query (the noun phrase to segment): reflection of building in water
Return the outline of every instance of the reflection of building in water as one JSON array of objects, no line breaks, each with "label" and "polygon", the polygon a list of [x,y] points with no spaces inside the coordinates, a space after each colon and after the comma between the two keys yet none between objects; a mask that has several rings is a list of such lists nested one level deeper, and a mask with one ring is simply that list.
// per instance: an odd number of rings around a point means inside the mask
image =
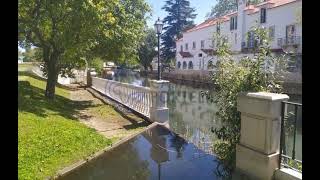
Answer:
[{"label": "reflection of building in water", "polygon": [[170,120],[170,128],[176,132],[180,134],[186,139],[194,144],[201,149],[207,152],[211,152],[210,146],[214,137],[213,133],[211,131],[211,127],[219,127],[219,123],[216,118],[215,114],[217,109],[216,105],[210,102],[206,97],[201,95],[201,89],[197,89],[185,86],[175,85],[174,90],[170,90],[169,99]]}]

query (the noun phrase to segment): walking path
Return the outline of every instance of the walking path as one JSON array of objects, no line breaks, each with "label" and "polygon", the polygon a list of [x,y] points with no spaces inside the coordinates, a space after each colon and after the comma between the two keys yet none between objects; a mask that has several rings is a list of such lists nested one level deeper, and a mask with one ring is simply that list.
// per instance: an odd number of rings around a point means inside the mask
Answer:
[{"label": "walking path", "polygon": [[[136,116],[127,110],[122,107],[106,100],[108,105],[101,101],[101,99],[106,99],[100,95],[100,98],[98,93],[91,89],[86,90],[75,85],[72,85],[75,90],[71,92],[71,99],[74,101],[79,101],[79,103],[84,103],[80,101],[88,101],[92,104],[84,109],[80,111],[76,118],[88,126],[95,129],[106,137],[109,138],[115,138],[119,140],[143,130],[149,123],[142,119]],[[93,96],[99,97],[97,98]]]}]

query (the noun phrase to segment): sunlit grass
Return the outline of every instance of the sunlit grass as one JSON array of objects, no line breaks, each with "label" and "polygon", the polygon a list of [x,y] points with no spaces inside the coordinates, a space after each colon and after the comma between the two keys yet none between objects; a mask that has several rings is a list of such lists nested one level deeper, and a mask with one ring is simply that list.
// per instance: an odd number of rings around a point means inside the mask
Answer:
[{"label": "sunlit grass", "polygon": [[61,88],[56,88],[56,97],[54,101],[47,100],[44,96],[45,82],[32,76],[27,73],[21,74],[20,72],[18,86],[18,161],[18,179],[45,179],[46,177],[54,175],[56,171],[109,145],[111,145],[112,140],[104,137],[76,120],[73,116],[80,109],[89,106],[90,102],[75,103],[69,99],[69,91]]}]

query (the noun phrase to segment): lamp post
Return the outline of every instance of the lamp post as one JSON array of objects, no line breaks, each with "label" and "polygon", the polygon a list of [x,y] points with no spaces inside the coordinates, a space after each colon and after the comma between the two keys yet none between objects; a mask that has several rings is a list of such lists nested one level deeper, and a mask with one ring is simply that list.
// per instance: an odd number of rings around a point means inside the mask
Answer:
[{"label": "lamp post", "polygon": [[155,22],[154,27],[156,31],[158,39],[158,80],[161,80],[161,73],[160,58],[160,36],[162,31],[163,25],[162,20],[161,22],[159,17],[158,20]]}]

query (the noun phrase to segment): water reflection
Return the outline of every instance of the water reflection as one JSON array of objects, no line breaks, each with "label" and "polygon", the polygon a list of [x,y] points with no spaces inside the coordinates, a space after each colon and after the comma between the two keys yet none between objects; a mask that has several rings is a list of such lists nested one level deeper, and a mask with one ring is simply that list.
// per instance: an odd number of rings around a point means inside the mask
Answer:
[{"label": "water reflection", "polygon": [[[206,87],[189,86],[170,82],[168,97],[169,119],[169,124],[171,129],[206,152],[213,153],[211,147],[216,138],[214,134],[210,131],[212,127],[216,128],[220,127],[221,123],[216,116],[217,107],[206,99],[207,98],[201,96],[201,91],[206,91],[210,88]],[[141,77],[138,73],[127,71],[122,71],[121,73],[117,73],[113,80],[143,86],[150,86],[149,79],[145,77]],[[302,120],[301,113],[299,113],[299,120],[297,123],[298,127],[297,142],[296,146],[297,150],[297,157],[302,158],[301,148],[302,136]],[[292,151],[292,134],[289,134],[286,143],[288,151]],[[290,95],[290,101],[301,103],[301,96]]]},{"label": "water reflection", "polygon": [[[213,142],[216,138],[211,131],[212,126],[219,127],[221,123],[217,121],[215,115],[217,109],[215,105],[208,101],[205,97],[201,96],[201,91],[205,91],[209,89],[205,87],[193,87],[170,82],[168,96],[169,120],[170,129],[177,133],[203,150],[207,152],[212,153],[212,149],[211,147]],[[143,86],[149,86],[150,84],[148,78],[142,77],[137,73],[132,72],[128,71],[126,72],[122,71],[121,73],[117,73],[113,80]]]},{"label": "water reflection", "polygon": [[213,155],[206,153],[190,143],[189,143],[167,129],[160,126],[156,126],[107,152],[83,166],[72,171],[64,177],[58,178],[62,180],[107,179],[121,180],[119,179],[164,179],[185,179],[185,180],[198,178],[199,179],[222,179],[215,174],[215,169],[219,167],[219,163]]}]

